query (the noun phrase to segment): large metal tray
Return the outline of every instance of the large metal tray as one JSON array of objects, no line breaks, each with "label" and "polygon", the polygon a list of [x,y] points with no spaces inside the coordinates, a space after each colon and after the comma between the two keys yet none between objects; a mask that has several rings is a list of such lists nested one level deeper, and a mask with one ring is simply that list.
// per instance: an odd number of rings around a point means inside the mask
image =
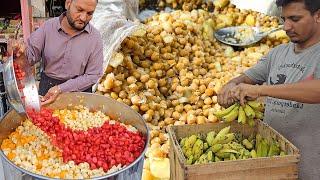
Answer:
[{"label": "large metal tray", "polygon": [[[145,137],[147,142],[149,142],[149,131],[147,126],[140,114],[135,111],[128,106],[113,99],[105,96],[89,93],[82,93],[79,92],[75,93],[64,93],[60,95],[56,101],[47,107],[55,109],[60,108],[71,108],[77,105],[82,105],[89,108],[91,110],[99,110],[107,114],[113,119],[118,120],[123,123],[132,125],[140,131]],[[120,170],[110,174],[101,177],[93,178],[94,180],[107,179],[124,180],[128,179],[133,180],[140,180],[142,174],[144,155],[148,145],[146,142],[143,152],[133,163],[126,167]],[[5,174],[5,179],[23,180],[28,179],[51,180],[56,178],[50,178],[33,173],[21,168],[17,166],[13,163],[4,155],[3,151],[0,151],[0,155],[3,161]],[[15,111],[11,110],[4,117],[0,123],[0,145],[4,139],[6,139],[20,124],[25,119]]]}]

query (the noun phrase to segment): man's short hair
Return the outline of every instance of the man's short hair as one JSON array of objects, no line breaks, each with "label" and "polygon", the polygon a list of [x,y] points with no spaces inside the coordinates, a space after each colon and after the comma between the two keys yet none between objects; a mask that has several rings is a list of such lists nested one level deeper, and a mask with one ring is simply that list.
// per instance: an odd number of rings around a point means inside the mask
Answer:
[{"label": "man's short hair", "polygon": [[313,14],[320,9],[320,0],[276,0],[276,3],[278,7],[283,7],[291,3],[296,2],[304,2],[306,9],[312,14]]}]

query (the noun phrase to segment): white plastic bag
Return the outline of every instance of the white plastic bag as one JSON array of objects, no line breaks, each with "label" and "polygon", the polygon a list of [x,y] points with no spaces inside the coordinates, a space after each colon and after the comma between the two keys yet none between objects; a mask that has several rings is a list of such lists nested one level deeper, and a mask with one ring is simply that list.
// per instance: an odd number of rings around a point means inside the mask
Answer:
[{"label": "white plastic bag", "polygon": [[[138,0],[99,0],[97,7],[93,16],[92,23],[100,32],[102,36],[103,42],[104,63],[103,64],[104,70],[106,69],[109,63],[112,56],[113,52],[117,50],[124,39],[135,31],[140,25],[137,17],[139,9],[138,8],[139,4]],[[94,86],[93,90],[97,89]]]}]

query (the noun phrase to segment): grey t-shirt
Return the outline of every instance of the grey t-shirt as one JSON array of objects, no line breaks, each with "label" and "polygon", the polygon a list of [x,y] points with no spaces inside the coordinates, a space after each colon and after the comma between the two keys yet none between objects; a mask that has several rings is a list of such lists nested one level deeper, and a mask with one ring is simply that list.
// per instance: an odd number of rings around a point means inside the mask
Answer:
[{"label": "grey t-shirt", "polygon": [[[299,166],[299,179],[308,180],[320,180],[320,104],[309,104],[285,100],[268,97],[266,101],[266,105],[264,121],[284,136],[291,142],[301,150],[301,160]],[[294,52],[294,43],[288,43],[290,44],[280,45],[270,51],[268,55],[260,60],[256,65],[245,72],[248,77],[258,83],[266,83],[267,85],[286,84],[316,79],[320,79],[320,42],[310,47],[299,53]]]}]

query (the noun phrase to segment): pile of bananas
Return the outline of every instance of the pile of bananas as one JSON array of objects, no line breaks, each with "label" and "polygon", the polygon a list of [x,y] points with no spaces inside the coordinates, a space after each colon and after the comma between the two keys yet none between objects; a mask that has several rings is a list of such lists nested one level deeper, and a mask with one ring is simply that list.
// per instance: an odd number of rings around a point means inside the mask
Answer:
[{"label": "pile of bananas", "polygon": [[179,142],[182,149],[184,155],[187,160],[187,164],[202,164],[211,162],[215,162],[231,160],[244,159],[262,157],[282,156],[285,155],[285,151],[281,151],[280,147],[279,142],[273,139],[270,143],[267,139],[261,137],[259,134],[255,135],[250,135],[247,139],[241,134],[237,133],[230,133],[230,126],[224,128],[219,132],[212,131],[206,134],[191,135],[191,136],[183,138]]},{"label": "pile of bananas", "polygon": [[236,103],[229,107],[221,111],[218,111],[213,114],[219,119],[226,122],[231,122],[237,119],[239,123],[244,124],[248,123],[252,128],[255,124],[254,119],[260,119],[262,120],[264,116],[263,111],[264,113],[264,104],[256,101],[249,101],[243,106],[242,106],[237,103]]}]

